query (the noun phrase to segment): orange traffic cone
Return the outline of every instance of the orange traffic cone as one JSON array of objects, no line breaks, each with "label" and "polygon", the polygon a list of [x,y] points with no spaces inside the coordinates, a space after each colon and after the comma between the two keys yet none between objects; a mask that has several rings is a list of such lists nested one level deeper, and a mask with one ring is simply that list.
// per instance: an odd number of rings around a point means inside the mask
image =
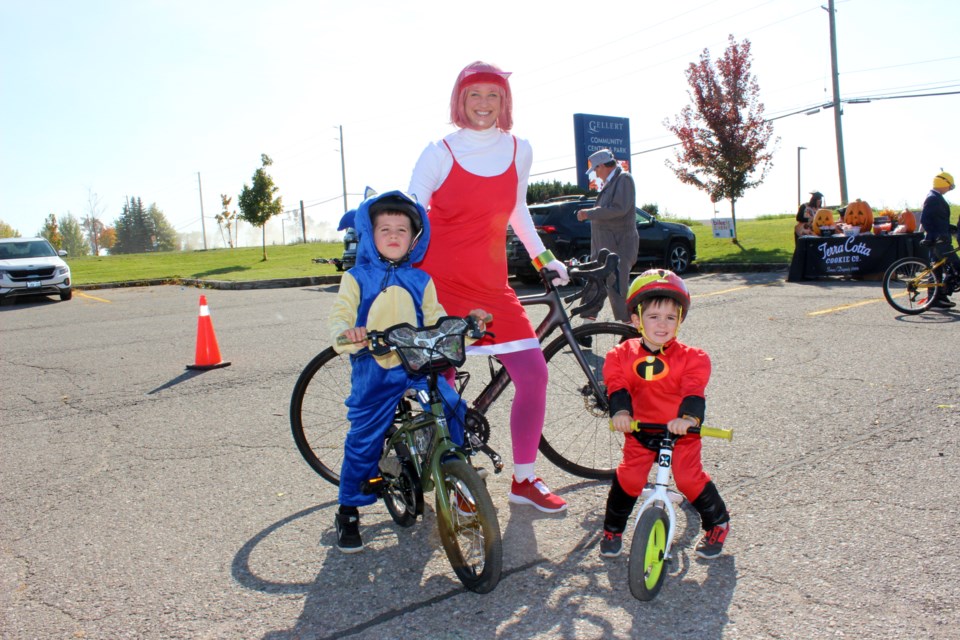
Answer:
[{"label": "orange traffic cone", "polygon": [[205,295],[200,295],[200,306],[196,347],[195,364],[187,365],[186,369],[205,370],[229,366],[231,363],[222,361],[209,312]]}]

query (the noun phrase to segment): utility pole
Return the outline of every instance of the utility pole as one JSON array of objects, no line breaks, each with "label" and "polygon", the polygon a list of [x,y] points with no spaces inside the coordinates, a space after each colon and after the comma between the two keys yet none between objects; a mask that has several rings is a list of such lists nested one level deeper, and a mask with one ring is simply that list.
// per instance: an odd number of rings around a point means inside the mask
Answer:
[{"label": "utility pole", "polygon": [[828,7],[821,7],[828,11],[829,15],[832,72],[833,102],[839,175],[841,198],[841,206],[848,205],[848,199],[841,118],[842,114],[839,85],[835,15],[835,0],[828,0]]},{"label": "utility pole", "polygon": [[347,196],[345,174],[344,149],[342,129],[342,125],[339,125],[339,148],[341,160],[342,184],[344,213],[348,212]]},{"label": "utility pole", "polygon": [[302,200],[300,200],[300,212],[301,224],[303,236],[303,241],[305,245],[307,241],[306,237],[305,216],[304,209],[304,205]]},{"label": "utility pole", "polygon": [[202,232],[203,238],[203,244],[204,250],[207,250],[207,246],[205,230],[204,214],[203,210],[202,187],[201,181],[200,172],[197,172],[198,178],[198,184],[200,199],[201,221]]},{"label": "utility pole", "polygon": [[802,204],[801,195],[801,163],[800,165],[801,151],[806,149],[806,147],[798,146],[797,149],[797,202]]}]

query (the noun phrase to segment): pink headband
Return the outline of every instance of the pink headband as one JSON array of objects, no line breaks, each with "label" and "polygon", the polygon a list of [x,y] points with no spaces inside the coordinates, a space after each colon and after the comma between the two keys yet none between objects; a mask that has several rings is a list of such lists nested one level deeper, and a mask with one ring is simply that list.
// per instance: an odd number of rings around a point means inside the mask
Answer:
[{"label": "pink headband", "polygon": [[479,84],[494,84],[506,90],[508,89],[507,79],[511,72],[503,72],[499,73],[484,71],[468,71],[464,71],[464,75],[459,86],[464,87]]}]

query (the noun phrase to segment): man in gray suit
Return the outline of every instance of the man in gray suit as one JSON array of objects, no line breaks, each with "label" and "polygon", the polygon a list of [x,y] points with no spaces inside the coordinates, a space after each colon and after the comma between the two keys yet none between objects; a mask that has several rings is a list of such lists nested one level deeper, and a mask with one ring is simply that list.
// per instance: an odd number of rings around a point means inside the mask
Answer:
[{"label": "man in gray suit", "polygon": [[[600,149],[589,157],[590,168],[603,183],[595,207],[578,211],[578,220],[589,220],[591,224],[591,258],[595,259],[602,248],[620,256],[619,274],[615,279],[612,275],[607,283],[607,293],[615,320],[630,323],[630,315],[627,311],[625,297],[630,281],[630,273],[637,256],[639,245],[639,238],[636,225],[636,206],[635,185],[632,176],[620,167],[609,149]],[[593,308],[584,310],[582,316],[585,322],[595,320],[603,305],[603,299]]]}]

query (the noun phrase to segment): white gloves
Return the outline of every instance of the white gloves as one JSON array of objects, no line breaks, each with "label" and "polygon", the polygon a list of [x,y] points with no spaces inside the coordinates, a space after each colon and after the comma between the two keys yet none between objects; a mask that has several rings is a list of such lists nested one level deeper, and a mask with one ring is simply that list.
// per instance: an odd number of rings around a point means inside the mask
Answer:
[{"label": "white gloves", "polygon": [[569,283],[569,276],[566,267],[561,261],[554,259],[546,264],[545,267],[558,275],[552,279],[552,284],[559,286],[565,285]]}]

